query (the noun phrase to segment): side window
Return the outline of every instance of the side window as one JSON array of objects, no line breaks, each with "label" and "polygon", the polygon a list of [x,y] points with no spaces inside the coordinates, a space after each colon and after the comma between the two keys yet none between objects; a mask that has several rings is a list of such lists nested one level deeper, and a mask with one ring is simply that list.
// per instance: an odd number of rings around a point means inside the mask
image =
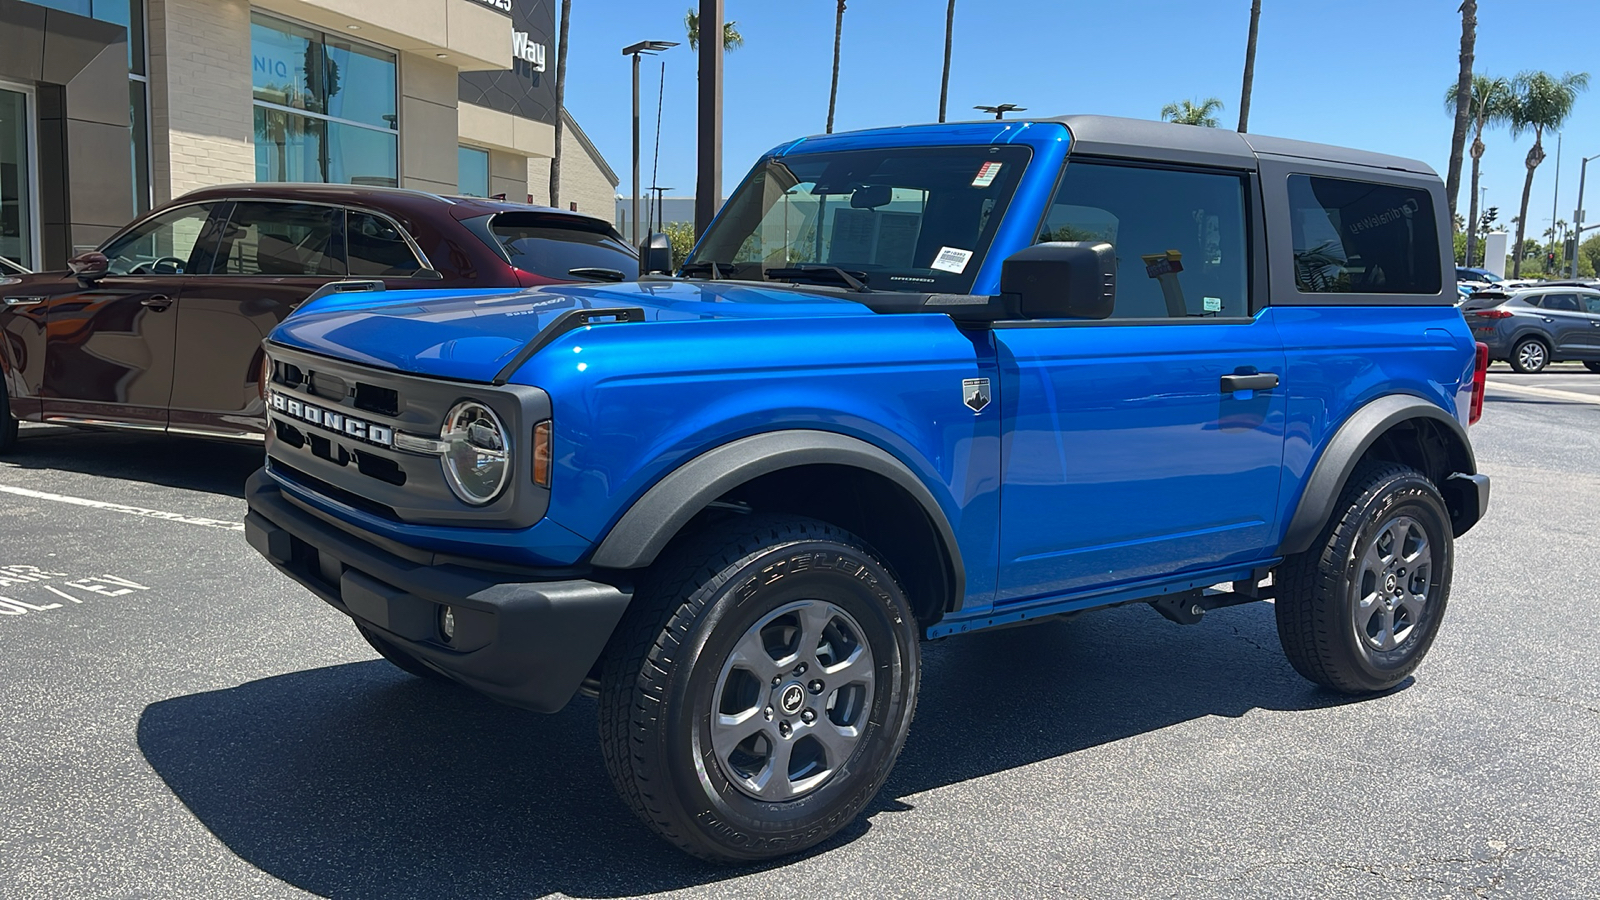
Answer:
[{"label": "side window", "polygon": [[305,204],[266,202],[237,202],[223,234],[221,249],[212,273],[232,275],[291,276],[343,276],[345,272],[342,243],[343,211],[337,208]]},{"label": "side window", "polygon": [[1288,186],[1296,285],[1302,293],[1438,294],[1441,289],[1440,252],[1432,199],[1424,190],[1360,181],[1291,174]]},{"label": "side window", "polygon": [[1548,294],[1543,296],[1543,302],[1539,305],[1544,309],[1556,311],[1568,311],[1575,312],[1579,311],[1578,297],[1574,294]]},{"label": "side window", "polygon": [[347,237],[346,241],[350,275],[355,276],[377,277],[388,276],[409,276],[423,268],[396,225],[384,218],[368,213],[352,210],[348,214]]},{"label": "side window", "polygon": [[1591,314],[1600,314],[1600,296],[1592,295],[1584,295],[1582,299],[1585,305],[1586,311]]},{"label": "side window", "polygon": [[108,273],[115,275],[137,275],[154,274],[165,275],[202,273],[208,270],[216,249],[217,229],[210,221],[210,215],[216,204],[209,203],[176,208],[159,214],[135,227],[106,245],[102,250],[110,262]]},{"label": "side window", "polygon": [[1057,194],[1039,234],[1039,241],[1105,241],[1115,246],[1117,262],[1117,293],[1113,318],[1241,317],[1250,315],[1244,178],[1238,175],[1137,167],[1069,160]]}]

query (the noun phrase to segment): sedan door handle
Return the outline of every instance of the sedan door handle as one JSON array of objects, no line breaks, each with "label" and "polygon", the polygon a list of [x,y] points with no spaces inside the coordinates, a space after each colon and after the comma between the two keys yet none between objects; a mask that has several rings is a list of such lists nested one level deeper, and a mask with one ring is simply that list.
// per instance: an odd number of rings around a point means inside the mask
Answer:
[{"label": "sedan door handle", "polygon": [[162,312],[169,308],[172,304],[171,298],[164,295],[154,295],[141,301],[141,305],[156,312]]},{"label": "sedan door handle", "polygon": [[1271,373],[1245,374],[1225,375],[1221,376],[1221,392],[1226,393],[1231,393],[1239,391],[1254,391],[1269,390],[1279,386],[1279,375]]}]

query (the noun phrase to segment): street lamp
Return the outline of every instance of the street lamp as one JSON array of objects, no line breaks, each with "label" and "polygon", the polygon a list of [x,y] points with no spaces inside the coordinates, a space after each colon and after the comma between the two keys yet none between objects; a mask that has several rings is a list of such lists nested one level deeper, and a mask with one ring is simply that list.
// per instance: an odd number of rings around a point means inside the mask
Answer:
[{"label": "street lamp", "polygon": [[[1583,215],[1583,200],[1585,187],[1586,167],[1588,162],[1600,158],[1600,153],[1582,159],[1580,167],[1580,178],[1573,227],[1574,244],[1575,248],[1582,240],[1582,234],[1585,229],[1582,223]],[[1571,262],[1571,271],[1573,279],[1578,277],[1578,254],[1574,251]],[[1591,229],[1600,227],[1600,222],[1587,228]]]},{"label": "street lamp", "polygon": [[642,41],[623,48],[623,55],[632,57],[633,118],[632,123],[633,153],[632,210],[632,237],[635,247],[640,243],[639,224],[640,172],[640,88],[639,84],[640,62],[641,55],[658,53],[677,46],[677,42],[659,41]]},{"label": "street lamp", "polygon": [[1004,103],[997,106],[984,106],[980,105],[972,108],[980,111],[994,114],[995,120],[1002,120],[1005,113],[1016,111],[1026,111],[1026,108],[1020,107],[1011,103]]}]

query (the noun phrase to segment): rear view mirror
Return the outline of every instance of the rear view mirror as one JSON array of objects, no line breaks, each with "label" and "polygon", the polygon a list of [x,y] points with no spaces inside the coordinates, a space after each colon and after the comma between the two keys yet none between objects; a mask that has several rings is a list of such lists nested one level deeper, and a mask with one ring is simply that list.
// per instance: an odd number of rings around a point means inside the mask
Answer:
[{"label": "rear view mirror", "polygon": [[1113,245],[1103,242],[1047,242],[1029,247],[1007,258],[1003,263],[1000,288],[1003,298],[1025,319],[1055,318],[1106,319],[1114,310],[1116,286],[1116,260]]},{"label": "rear view mirror", "polygon": [[890,203],[892,199],[892,188],[888,185],[865,185],[855,190],[852,194],[850,204],[852,209],[876,209]]},{"label": "rear view mirror", "polygon": [[68,261],[68,267],[72,274],[81,281],[90,282],[103,278],[109,272],[109,260],[104,254],[98,251],[90,251],[77,255]]},{"label": "rear view mirror", "polygon": [[664,233],[651,233],[639,248],[641,274],[670,274],[672,269],[672,250],[670,238]]}]

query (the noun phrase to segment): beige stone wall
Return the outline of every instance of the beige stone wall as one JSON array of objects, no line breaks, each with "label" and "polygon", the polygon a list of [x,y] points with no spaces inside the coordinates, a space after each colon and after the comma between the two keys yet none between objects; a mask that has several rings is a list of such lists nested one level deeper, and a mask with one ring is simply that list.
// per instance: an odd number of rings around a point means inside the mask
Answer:
[{"label": "beige stone wall", "polygon": [[200,187],[255,180],[250,47],[250,5],[244,0],[147,0],[149,27],[152,159],[155,199],[158,204]]},{"label": "beige stone wall", "polygon": [[458,184],[457,136],[458,132],[458,70],[420,55],[406,53],[400,56],[400,186],[447,194],[455,194]]},{"label": "beige stone wall", "polygon": [[[576,202],[578,210],[610,221],[614,219],[616,189],[568,128],[562,131],[562,182],[559,193],[560,207],[566,209],[571,208],[571,203]],[[527,162],[529,191],[535,204],[549,205],[549,159],[529,158]]]}]

